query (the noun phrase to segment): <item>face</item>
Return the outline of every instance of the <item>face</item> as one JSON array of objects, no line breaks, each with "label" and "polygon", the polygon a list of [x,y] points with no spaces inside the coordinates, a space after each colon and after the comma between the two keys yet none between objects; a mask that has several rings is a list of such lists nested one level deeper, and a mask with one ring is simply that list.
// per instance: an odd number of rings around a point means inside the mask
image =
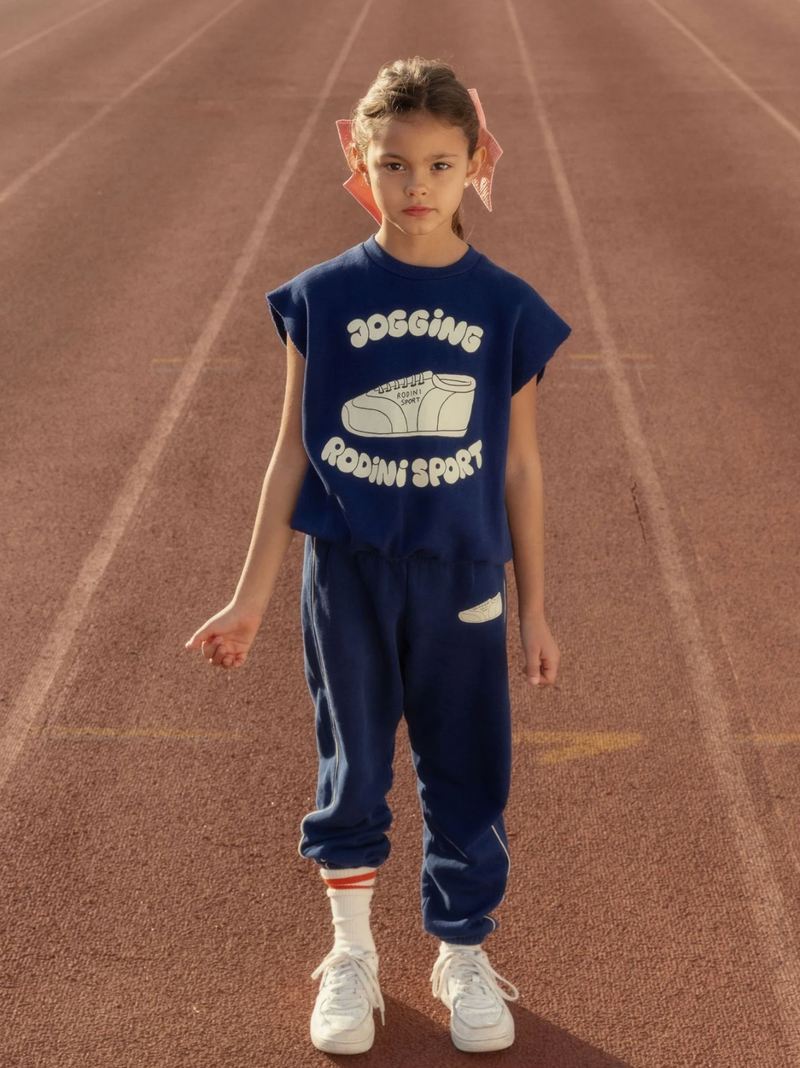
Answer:
[{"label": "face", "polygon": [[[452,216],[459,206],[467,185],[481,167],[486,149],[480,146],[470,161],[467,140],[461,128],[446,125],[426,113],[418,113],[407,118],[391,120],[369,143],[366,162],[360,158],[357,169],[367,176],[376,202],[384,217],[384,225],[397,227],[408,235],[424,235],[433,233],[443,226],[450,233]],[[414,207],[428,209],[417,213],[408,210]]]}]

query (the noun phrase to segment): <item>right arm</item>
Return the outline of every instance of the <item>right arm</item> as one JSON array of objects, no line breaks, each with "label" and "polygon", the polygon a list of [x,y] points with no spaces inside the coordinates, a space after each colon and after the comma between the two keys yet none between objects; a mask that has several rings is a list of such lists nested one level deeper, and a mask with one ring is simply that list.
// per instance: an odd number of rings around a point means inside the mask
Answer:
[{"label": "right arm", "polygon": [[279,570],[294,535],[290,522],[309,462],[302,439],[302,402],[305,367],[305,360],[287,336],[287,378],[282,419],[274,451],[265,476],[249,549],[235,593],[229,605],[206,622],[185,645],[188,650],[199,646],[208,663],[228,668],[242,666],[272,595]]},{"label": "right arm", "polygon": [[249,550],[232,603],[262,616],[271,598],[278,572],[294,535],[290,522],[309,462],[302,439],[302,402],[305,361],[287,335],[287,378],[283,414],[276,445],[265,477]]}]

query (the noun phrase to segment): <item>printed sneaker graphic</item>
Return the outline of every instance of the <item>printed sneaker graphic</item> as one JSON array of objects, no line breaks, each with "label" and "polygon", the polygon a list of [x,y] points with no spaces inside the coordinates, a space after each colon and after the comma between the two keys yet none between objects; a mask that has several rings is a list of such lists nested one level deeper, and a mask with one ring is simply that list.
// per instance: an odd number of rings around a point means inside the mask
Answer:
[{"label": "printed sneaker graphic", "polygon": [[501,615],[502,611],[502,598],[499,591],[495,596],[471,608],[465,610],[458,613],[458,617],[461,621],[469,623],[479,623],[486,622]]},{"label": "printed sneaker graphic", "polygon": [[388,382],[348,401],[342,407],[342,421],[345,428],[360,436],[395,437],[434,436],[461,437],[466,433],[475,396],[476,380],[471,376],[460,374],[438,374],[431,371],[424,371],[411,376]]}]

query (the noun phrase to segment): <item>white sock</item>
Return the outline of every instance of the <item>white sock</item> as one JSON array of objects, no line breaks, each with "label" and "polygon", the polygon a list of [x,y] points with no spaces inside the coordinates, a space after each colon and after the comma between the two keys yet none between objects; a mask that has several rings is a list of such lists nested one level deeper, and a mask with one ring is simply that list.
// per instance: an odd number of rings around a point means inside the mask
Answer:
[{"label": "white sock", "polygon": [[376,868],[368,867],[348,869],[332,869],[320,868],[320,874],[327,885],[327,895],[330,899],[335,930],[334,949],[358,947],[372,952],[376,950],[369,923],[371,901]]}]

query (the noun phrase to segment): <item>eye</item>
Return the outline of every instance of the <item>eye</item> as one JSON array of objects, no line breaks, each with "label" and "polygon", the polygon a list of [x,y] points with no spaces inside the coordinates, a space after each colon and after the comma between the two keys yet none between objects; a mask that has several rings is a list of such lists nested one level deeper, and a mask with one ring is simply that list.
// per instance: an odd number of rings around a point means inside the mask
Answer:
[{"label": "eye", "polygon": [[440,167],[446,169],[451,169],[451,165],[443,161],[437,161],[434,165],[434,167]]},{"label": "eye", "polygon": [[391,171],[395,167],[401,168],[403,165],[395,161],[393,161],[385,164],[386,169]]}]

